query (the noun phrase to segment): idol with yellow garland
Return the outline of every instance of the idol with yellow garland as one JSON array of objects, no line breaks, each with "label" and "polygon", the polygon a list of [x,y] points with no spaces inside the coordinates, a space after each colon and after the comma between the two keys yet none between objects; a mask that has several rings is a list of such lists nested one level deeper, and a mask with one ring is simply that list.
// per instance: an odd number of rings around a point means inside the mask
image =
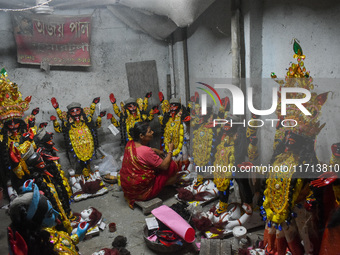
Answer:
[{"label": "idol with yellow garland", "polygon": [[188,105],[188,107],[190,110],[190,126],[193,127],[201,123],[202,119],[201,112],[201,107],[199,103],[199,96],[198,92],[195,92],[194,96],[192,96],[190,97],[190,101]]},{"label": "idol with yellow garland", "polygon": [[216,129],[212,128],[214,118],[216,118],[216,114],[213,113],[213,108],[209,105],[207,108],[207,115],[201,115],[199,103],[193,101],[193,96],[191,104],[195,103],[193,110],[192,108],[191,119],[194,121],[190,123],[193,133],[191,145],[192,150],[191,163],[195,169],[195,173],[196,175],[191,184],[183,188],[178,189],[178,193],[177,197],[181,200],[186,201],[195,205],[201,204],[211,200],[218,196],[218,191],[210,177],[204,178],[203,174],[196,170],[198,168],[210,166],[213,153],[213,144],[215,141]]},{"label": "idol with yellow garland", "polygon": [[34,141],[45,164],[47,171],[54,177],[44,176],[45,180],[49,181],[54,184],[54,189],[56,192],[68,219],[72,220],[74,218],[72,211],[70,207],[70,200],[72,195],[73,195],[71,187],[59,162],[59,158],[55,152],[55,151],[59,151],[54,147],[53,137],[53,133],[47,132],[45,128],[41,128],[34,137]]},{"label": "idol with yellow garland", "polygon": [[54,129],[56,132],[64,134],[65,143],[68,150],[68,155],[77,160],[80,165],[83,174],[86,179],[89,178],[91,172],[90,163],[93,157],[96,153],[96,149],[98,148],[98,143],[97,130],[101,125],[102,118],[107,113],[103,110],[94,122],[93,117],[97,103],[99,103],[100,97],[94,98],[90,108],[82,108],[80,103],[73,102],[67,106],[68,112],[62,112],[56,99],[54,96],[51,100],[53,106],[56,110],[58,117],[61,121],[61,125],[53,115],[49,118],[53,121]]},{"label": "idol with yellow garland", "polygon": [[[248,126],[246,131],[242,125],[232,124],[230,123],[239,123],[239,121],[236,117],[229,114],[229,105],[224,113],[223,119],[227,119],[228,123],[217,129],[216,143],[214,153],[214,161],[213,166],[218,166],[225,167],[225,169],[216,169],[213,174],[215,186],[217,187],[219,200],[215,210],[208,214],[208,218],[214,223],[222,224],[224,221],[224,216],[228,211],[230,186],[232,185],[232,178],[236,180],[239,187],[240,195],[242,202],[246,204],[247,214],[251,213],[251,205],[253,196],[249,182],[249,176],[233,176],[232,174],[245,160],[252,162],[257,159],[258,155],[256,129],[254,126]],[[253,115],[250,122],[257,119],[257,116]]]},{"label": "idol with yellow garland", "polygon": [[[279,100],[281,99],[280,94],[283,88],[301,88],[309,90],[311,94],[310,100],[302,105],[312,114],[310,115],[305,115],[295,106],[289,107],[285,116],[281,115],[281,101],[278,101],[277,114],[280,121],[276,131],[274,143],[274,151],[270,163],[273,168],[287,167],[288,171],[272,171],[268,173],[261,210],[261,214],[266,223],[264,238],[267,254],[285,254],[287,247],[294,254],[318,254],[319,245],[320,241],[318,235],[315,214],[304,207],[312,197],[312,193],[309,187],[309,182],[310,174],[304,178],[299,178],[302,176],[296,176],[294,169],[300,169],[302,173],[308,174],[307,166],[312,167],[316,167],[319,162],[315,152],[315,145],[317,136],[325,124],[320,125],[319,118],[321,113],[321,109],[327,98],[327,93],[317,95],[313,90],[314,88],[313,81],[306,69],[303,61],[305,57],[300,46],[296,40],[294,40],[293,50],[297,63],[291,64],[284,80],[278,80],[273,72],[271,75],[280,86],[279,91]],[[302,93],[287,93],[287,98],[292,99],[300,99],[306,96]],[[285,120],[296,123],[290,127],[286,127],[279,125]]]},{"label": "idol with yellow garland", "polygon": [[30,115],[28,115],[24,120],[24,113],[29,109],[29,105],[31,100],[31,95],[23,99],[17,84],[10,81],[7,77],[8,75],[5,69],[3,68],[0,73],[0,129],[0,149],[1,157],[0,186],[4,187],[5,194],[11,199],[15,199],[16,193],[28,177],[30,173],[24,161],[16,159],[15,154],[20,154],[25,148],[24,143],[35,144],[31,141],[37,130],[35,123],[35,115],[39,113],[39,108],[35,108]]},{"label": "idol with yellow garland", "polygon": [[[217,116],[210,114],[210,119],[205,125],[194,131],[194,162],[199,164],[197,169],[208,174],[206,179],[210,177],[213,181],[219,201],[217,205],[207,212],[195,216],[195,221],[200,222],[204,221],[209,222],[210,227],[205,229],[199,229],[205,231],[208,238],[219,238],[228,233],[236,226],[242,225],[249,219],[252,212],[251,204],[253,195],[249,183],[249,179],[246,175],[238,178],[232,174],[245,160],[254,161],[258,156],[257,147],[256,128],[251,126],[246,129],[241,125],[231,123],[241,123],[238,118],[229,114],[230,107],[229,98],[226,97],[221,100],[221,104]],[[234,177],[238,184],[243,205],[240,205],[229,201],[229,191]],[[213,119],[223,119],[228,120],[227,124],[214,126]],[[207,144],[207,140],[203,139],[206,132],[212,133],[214,138],[209,140],[209,147]],[[210,163],[208,160],[208,153],[203,152],[195,153],[203,148],[210,149]],[[204,186],[206,181],[202,178],[194,184],[199,187]],[[208,230],[217,228],[219,233],[214,234]],[[207,171],[210,165],[213,170],[211,172]],[[209,116],[210,109],[208,107],[207,111]],[[258,118],[254,114],[252,118]],[[201,157],[198,155],[204,155],[207,157]],[[198,135],[197,142],[195,141]]]},{"label": "idol with yellow garland", "polygon": [[47,163],[46,161],[47,167],[48,168],[52,175],[56,175],[56,178],[58,178],[58,185],[63,191],[65,199],[70,198],[71,198],[72,194],[72,190],[63,170],[58,160],[57,154],[55,153],[59,150],[54,147],[55,144],[53,140],[53,133],[48,132],[47,133],[46,128],[41,128],[34,137],[34,141],[37,147],[41,149],[44,156],[45,154],[48,159],[49,159]]},{"label": "idol with yellow garland", "polygon": [[43,195],[41,195],[37,186],[32,180],[27,180],[22,187],[23,194],[21,194],[10,203],[9,214],[12,222],[8,228],[8,234],[9,254],[25,254],[29,255],[34,254],[58,254],[75,255],[79,254],[76,246],[85,236],[88,226],[85,222],[83,224],[79,224],[76,234],[70,235],[63,231],[57,230],[57,224],[60,224],[59,213],[53,209],[49,200]]},{"label": "idol with yellow garland", "polygon": [[189,162],[189,155],[188,151],[189,141],[189,134],[188,130],[190,119],[190,113],[187,107],[182,105],[179,98],[173,98],[169,101],[164,98],[162,92],[159,92],[159,98],[160,100],[162,113],[158,117],[161,127],[162,138],[160,149],[167,153],[169,152],[168,144],[172,143],[174,144],[174,148],[172,152],[173,160],[177,162],[181,170],[185,171],[186,175],[191,174],[188,170]]},{"label": "idol with yellow garland", "polygon": [[62,112],[56,99],[52,97],[51,101],[53,106],[56,110],[58,117],[61,121],[61,125],[53,115],[49,118],[53,121],[54,130],[59,133],[63,133],[69,159],[72,164],[71,158],[75,160],[74,169],[78,170],[80,168],[82,174],[76,176],[74,170],[70,171],[71,179],[71,183],[73,191],[73,197],[76,202],[87,198],[101,195],[107,193],[108,191],[102,181],[99,171],[92,172],[90,165],[93,157],[96,153],[96,149],[98,148],[98,142],[97,129],[100,128],[102,119],[106,114],[105,110],[101,112],[94,122],[93,117],[97,103],[99,103],[100,99],[99,97],[93,99],[90,108],[82,108],[80,103],[73,102],[67,106],[68,112]]},{"label": "idol with yellow garland", "polygon": [[109,97],[113,107],[114,112],[119,119],[118,122],[115,117],[110,113],[107,114],[107,119],[110,119],[111,123],[116,127],[120,128],[121,138],[121,145],[125,146],[128,141],[132,139],[129,133],[130,128],[132,128],[136,122],[152,121],[155,113],[159,112],[156,105],[151,109],[149,113],[147,113],[148,103],[149,98],[152,96],[152,92],[149,92],[145,95],[144,99],[140,98],[137,99],[133,98],[128,98],[125,103],[121,102],[121,108],[117,105],[115,96],[112,92]]}]

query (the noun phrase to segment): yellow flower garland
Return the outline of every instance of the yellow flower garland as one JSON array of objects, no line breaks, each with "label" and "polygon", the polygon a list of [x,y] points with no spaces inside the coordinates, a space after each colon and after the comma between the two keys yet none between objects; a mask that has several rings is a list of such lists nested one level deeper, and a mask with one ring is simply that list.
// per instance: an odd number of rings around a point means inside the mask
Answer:
[{"label": "yellow flower garland", "polygon": [[[290,210],[289,205],[289,200],[290,184],[292,176],[294,172],[290,171],[285,172],[283,171],[276,172],[271,172],[268,179],[266,181],[267,187],[264,193],[265,197],[265,200],[263,204],[263,207],[266,213],[267,220],[274,222],[272,223],[281,224],[288,218]],[[273,168],[278,167],[285,165],[290,166],[297,165],[298,157],[291,152],[279,155],[273,165]],[[291,205],[294,206],[297,198],[301,190],[303,182],[299,178],[294,188],[294,192],[292,198]]]},{"label": "yellow flower garland", "polygon": [[164,143],[165,149],[167,152],[169,151],[168,144],[173,141],[175,150],[173,152],[173,156],[177,156],[181,151],[183,146],[184,136],[184,128],[183,124],[179,124],[181,123],[181,114],[177,114],[174,120],[170,119],[167,123],[165,128],[164,137]]},{"label": "yellow flower garland", "polygon": [[[235,165],[235,158],[234,154],[235,152],[234,143],[233,139],[232,142],[226,147],[224,146],[225,140],[225,139],[217,146],[217,150],[215,159],[214,166],[220,165],[222,167],[226,166],[227,167],[231,167]],[[232,176],[232,173],[223,171],[219,172],[220,171],[215,171],[214,174],[214,182],[216,186],[219,191],[223,191],[227,190],[230,184],[230,180]]]},{"label": "yellow flower garland", "polygon": [[193,143],[193,151],[194,163],[199,166],[202,166],[207,165],[210,159],[211,147],[212,149],[213,133],[212,128],[208,128],[203,125],[201,127],[193,132],[194,136]]},{"label": "yellow flower garland", "polygon": [[84,161],[84,162],[89,160],[92,158],[94,151],[94,143],[91,132],[89,128],[84,122],[82,122],[75,124],[71,125],[71,127],[69,131],[69,135],[73,149],[79,160]]}]

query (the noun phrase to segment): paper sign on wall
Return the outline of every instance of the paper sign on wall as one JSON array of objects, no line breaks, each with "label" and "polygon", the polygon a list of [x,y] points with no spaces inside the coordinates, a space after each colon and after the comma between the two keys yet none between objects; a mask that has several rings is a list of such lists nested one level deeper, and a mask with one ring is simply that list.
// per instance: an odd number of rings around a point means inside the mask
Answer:
[{"label": "paper sign on wall", "polygon": [[23,13],[17,13],[12,15],[14,34],[17,46],[17,62],[24,64],[37,64],[46,63],[52,66],[91,66],[90,51],[91,15],[66,16],[54,15],[38,15]]}]

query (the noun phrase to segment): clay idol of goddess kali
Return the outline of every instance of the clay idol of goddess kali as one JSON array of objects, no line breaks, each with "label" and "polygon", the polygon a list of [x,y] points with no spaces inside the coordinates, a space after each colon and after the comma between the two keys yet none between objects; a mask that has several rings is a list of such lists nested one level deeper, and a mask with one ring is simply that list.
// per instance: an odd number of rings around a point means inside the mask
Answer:
[{"label": "clay idol of goddess kali", "polygon": [[24,119],[24,114],[29,108],[31,96],[29,96],[23,99],[16,83],[10,81],[7,77],[8,75],[5,69],[1,69],[0,86],[0,123],[1,127],[0,134],[1,172],[0,170],[1,178],[0,177],[2,188],[8,187],[4,191],[6,196],[13,200],[16,196],[16,193],[28,177],[30,173],[24,161],[20,159],[20,153],[25,151],[29,147],[30,143],[28,139],[33,136],[37,129],[35,126],[35,115],[39,112],[39,108],[34,109],[31,114]]},{"label": "clay idol of goddess kali", "polygon": [[[304,66],[304,61],[305,57],[299,44],[294,40],[294,56],[297,60],[297,63],[292,63],[286,75],[285,80],[278,80],[273,72],[272,77],[280,86],[278,94],[279,100],[277,110],[277,114],[280,121],[275,133],[274,150],[270,163],[274,167],[287,166],[288,171],[269,172],[266,182],[261,213],[266,224],[264,239],[266,245],[266,254],[286,254],[287,247],[294,254],[318,254],[320,240],[317,227],[316,214],[311,210],[309,205],[314,193],[310,188],[310,179],[312,173],[308,173],[307,164],[312,170],[312,166],[316,168],[319,162],[315,152],[315,145],[317,136],[325,124],[320,124],[319,118],[321,114],[321,109],[327,98],[328,92],[320,94],[313,92],[314,87],[312,79]],[[285,116],[281,115],[281,98],[280,94],[283,88],[302,88],[311,91],[311,98],[303,105],[310,113],[310,115],[303,114],[294,104],[288,108]],[[292,99],[301,99],[305,97],[304,93],[287,93],[287,98]],[[283,120],[293,122],[297,125],[290,125],[291,127],[280,126]],[[306,174],[305,178],[301,178],[293,169],[299,169]]]},{"label": "clay idol of goddess kali", "polygon": [[60,124],[54,115],[50,118],[53,122],[54,130],[59,133],[63,133],[69,159],[72,158],[76,160],[82,171],[82,175],[78,176],[78,180],[74,178],[74,172],[70,173],[72,185],[77,188],[73,190],[75,199],[76,201],[87,198],[92,195],[100,195],[108,191],[102,182],[98,172],[92,173],[90,166],[91,161],[96,152],[97,147],[98,149],[98,143],[97,128],[100,128],[102,118],[107,112],[101,111],[95,122],[93,119],[93,115],[95,111],[96,105],[100,101],[100,97],[94,98],[90,108],[82,108],[80,103],[73,102],[67,106],[67,112],[62,112],[56,99],[54,96],[51,100],[53,106],[56,110],[58,117],[62,123]]},{"label": "clay idol of goddess kali", "polygon": [[168,144],[172,142],[174,145],[173,154],[173,158],[179,165],[182,171],[186,171],[186,175],[190,173],[187,169],[189,165],[189,150],[188,146],[189,138],[188,125],[190,122],[190,113],[188,108],[182,105],[179,98],[173,98],[169,101],[164,98],[162,92],[159,92],[159,97],[161,105],[162,113],[158,117],[161,125],[162,131],[162,140],[161,147],[167,154],[169,151]]}]

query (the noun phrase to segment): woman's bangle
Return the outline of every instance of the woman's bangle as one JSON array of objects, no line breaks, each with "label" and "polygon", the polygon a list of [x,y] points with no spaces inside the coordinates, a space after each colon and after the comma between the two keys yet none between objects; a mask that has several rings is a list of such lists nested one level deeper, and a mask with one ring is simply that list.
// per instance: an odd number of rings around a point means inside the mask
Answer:
[{"label": "woman's bangle", "polygon": [[169,151],[168,153],[173,153],[173,151]]}]

